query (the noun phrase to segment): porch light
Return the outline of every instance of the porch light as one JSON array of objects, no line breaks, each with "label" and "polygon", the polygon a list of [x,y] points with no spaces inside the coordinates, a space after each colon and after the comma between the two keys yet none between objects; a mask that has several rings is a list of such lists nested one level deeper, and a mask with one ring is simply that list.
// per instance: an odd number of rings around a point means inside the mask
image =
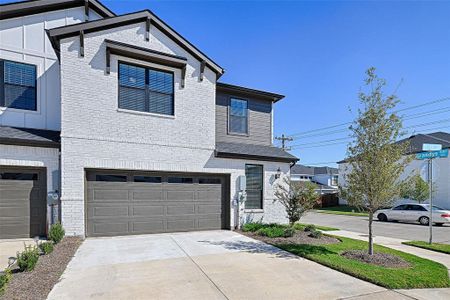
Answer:
[{"label": "porch light", "polygon": [[281,176],[281,171],[280,167],[278,167],[277,172],[275,175],[275,179],[279,179]]}]

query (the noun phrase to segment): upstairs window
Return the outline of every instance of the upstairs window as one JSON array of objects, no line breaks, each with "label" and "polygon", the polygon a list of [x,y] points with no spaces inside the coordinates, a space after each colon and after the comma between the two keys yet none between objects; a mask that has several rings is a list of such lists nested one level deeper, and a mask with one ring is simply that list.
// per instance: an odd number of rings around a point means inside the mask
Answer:
[{"label": "upstairs window", "polygon": [[174,73],[121,63],[119,65],[119,108],[123,109],[160,114],[167,115],[174,115],[174,83],[173,74]]},{"label": "upstairs window", "polygon": [[246,100],[232,98],[230,99],[229,120],[229,133],[245,134],[249,133],[248,132],[248,104]]},{"label": "upstairs window", "polygon": [[28,64],[20,63],[4,60],[0,60],[0,106],[17,109],[36,111],[37,107],[36,78],[36,66]]}]

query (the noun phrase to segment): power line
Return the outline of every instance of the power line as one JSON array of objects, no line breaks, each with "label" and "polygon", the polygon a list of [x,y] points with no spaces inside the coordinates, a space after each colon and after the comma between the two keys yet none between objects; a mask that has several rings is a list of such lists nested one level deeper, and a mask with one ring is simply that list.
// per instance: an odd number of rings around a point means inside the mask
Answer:
[{"label": "power line", "polygon": [[[311,133],[339,127],[352,124],[352,122],[344,122],[346,123],[342,123],[325,127],[315,129],[296,133],[294,133],[288,136],[294,137],[297,136]],[[444,97],[446,98],[442,98],[426,102],[421,104],[408,107],[398,110],[397,110],[392,113],[396,113],[408,110],[410,110],[433,104],[444,102],[450,100],[450,97]]]}]

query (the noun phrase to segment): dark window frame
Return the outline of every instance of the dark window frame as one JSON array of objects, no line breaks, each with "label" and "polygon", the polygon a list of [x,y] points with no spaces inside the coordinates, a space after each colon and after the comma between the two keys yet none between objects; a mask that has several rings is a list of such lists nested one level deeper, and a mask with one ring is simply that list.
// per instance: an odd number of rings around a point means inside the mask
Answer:
[{"label": "dark window frame", "polygon": [[[258,164],[245,164],[245,168],[246,180],[247,182],[247,166],[256,166],[261,168],[261,194],[260,207],[258,208],[248,208],[244,206],[244,210],[264,210],[264,192],[265,188],[264,181],[264,165]],[[246,194],[247,192],[248,185],[246,182]]]},{"label": "dark window frame", "polygon": [[[117,104],[119,109],[141,113],[152,114],[164,116],[175,116],[175,73],[174,71],[162,69],[154,67],[147,66],[142,64],[138,64],[126,61],[120,60],[119,59],[117,67],[118,81],[117,79],[118,85],[118,93]],[[149,76],[150,70],[170,74],[172,77],[172,85],[171,94],[155,91],[158,93],[166,95],[171,95],[172,114],[167,114],[155,112],[151,112],[149,108],[149,104],[147,100],[145,103],[145,110],[137,110],[126,108],[120,108],[120,90],[121,86],[120,81],[121,77],[120,76],[120,65],[122,64],[145,69],[145,82],[144,86],[145,94],[145,99],[149,98],[149,92],[155,92],[150,89],[150,85]]]},{"label": "dark window frame", "polygon": [[[38,83],[37,79],[38,75],[38,70],[37,65],[28,63],[22,62],[6,59],[0,59],[0,107],[5,107],[9,109],[21,110],[25,111],[38,112]],[[34,68],[35,75],[34,82],[34,109],[19,108],[11,107],[7,107],[5,101],[5,82],[4,73],[5,69],[4,66],[5,62],[9,62],[14,63],[31,66]],[[30,86],[25,86],[14,84],[10,84],[8,85],[12,85],[24,87],[28,87]]]},{"label": "dark window frame", "polygon": [[[248,138],[249,134],[249,127],[250,121],[249,123],[250,115],[250,111],[249,106],[250,100],[239,97],[231,96],[228,98],[228,102],[227,109],[228,109],[227,116],[227,133],[230,135],[247,136]],[[230,121],[231,123],[231,105],[233,100],[244,101],[246,102],[246,132],[236,132],[231,130]]]}]

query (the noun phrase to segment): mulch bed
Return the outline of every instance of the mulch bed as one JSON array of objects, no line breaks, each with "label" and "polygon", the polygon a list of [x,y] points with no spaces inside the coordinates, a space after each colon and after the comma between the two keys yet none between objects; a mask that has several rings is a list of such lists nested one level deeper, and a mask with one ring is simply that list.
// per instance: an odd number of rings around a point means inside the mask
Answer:
[{"label": "mulch bed", "polygon": [[59,244],[55,245],[54,250],[52,253],[40,257],[34,270],[30,272],[22,272],[14,273],[14,269],[12,279],[9,283],[5,292],[1,299],[13,299],[17,300],[26,299],[35,300],[42,299],[46,299],[53,287],[59,280],[67,265],[70,261],[78,248],[82,244],[82,239],[78,237],[65,237]]},{"label": "mulch bed", "polygon": [[272,245],[281,244],[299,244],[318,245],[340,243],[340,240],[336,238],[324,235],[319,238],[313,238],[308,236],[310,232],[301,231],[297,230],[293,236],[285,238],[284,237],[272,238],[261,236],[253,232],[246,232],[240,231],[241,234],[245,235]]},{"label": "mulch bed", "polygon": [[376,252],[372,255],[368,255],[367,251],[359,250],[353,250],[347,251],[342,253],[341,255],[347,258],[357,260],[366,263],[385,267],[390,268],[407,268],[411,266],[408,262],[397,256],[385,253]]}]

